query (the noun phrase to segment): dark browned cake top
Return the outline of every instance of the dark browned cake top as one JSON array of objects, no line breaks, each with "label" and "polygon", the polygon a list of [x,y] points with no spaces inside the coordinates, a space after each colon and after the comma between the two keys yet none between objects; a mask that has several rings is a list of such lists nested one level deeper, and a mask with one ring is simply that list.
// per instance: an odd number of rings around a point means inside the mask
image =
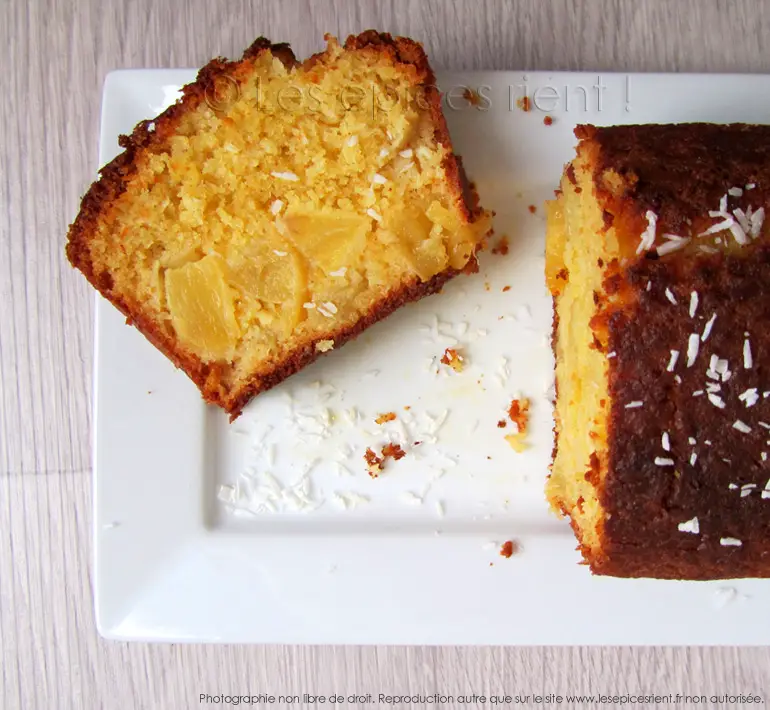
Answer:
[{"label": "dark browned cake top", "polygon": [[[605,221],[636,249],[651,210],[657,221],[656,247],[662,243],[664,233],[673,232],[691,239],[687,246],[661,256],[654,247],[627,262],[607,284],[610,290],[618,288],[624,295],[607,315],[611,402],[609,471],[599,495],[608,517],[604,532],[605,557],[597,566],[601,572],[618,575],[699,578],[770,576],[770,259],[764,213],[770,206],[770,126],[688,124],[674,126],[580,127],[575,133],[592,142],[597,195],[607,213]],[[607,169],[623,177],[605,188],[601,181]],[[738,224],[737,238],[729,224]]]},{"label": "dark browned cake top", "polygon": [[688,220],[701,225],[709,210],[716,210],[722,196],[732,188],[754,185],[757,192],[752,197],[756,204],[767,202],[770,185],[770,126],[743,124],[718,124],[690,123],[683,124],[598,127],[587,125],[578,126],[574,132],[579,139],[595,143],[599,148],[594,168],[596,183],[600,188],[605,184],[601,176],[607,170],[615,172],[623,178],[625,192],[621,194],[604,194],[599,190],[600,197],[620,199],[639,217],[649,209],[656,214],[663,228],[675,232],[688,231]]}]

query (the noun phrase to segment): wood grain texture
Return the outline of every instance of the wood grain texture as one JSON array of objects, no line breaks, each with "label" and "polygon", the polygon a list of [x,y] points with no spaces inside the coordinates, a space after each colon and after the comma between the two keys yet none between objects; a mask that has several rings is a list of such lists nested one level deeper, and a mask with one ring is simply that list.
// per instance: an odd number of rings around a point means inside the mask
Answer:
[{"label": "wood grain texture", "polygon": [[198,66],[214,55],[236,56],[257,34],[291,42],[300,57],[320,49],[326,30],[343,36],[370,26],[423,40],[435,67],[455,69],[584,69],[632,71],[700,71],[769,72],[770,58],[762,43],[770,32],[770,6],[755,0],[594,1],[534,0],[511,2],[388,0],[247,2],[242,0],[177,3],[148,0],[84,0],[78,3],[33,0],[0,4],[0,206],[0,590],[0,641],[3,650],[0,701],[2,708],[199,708],[198,693],[231,691],[284,693],[473,692],[754,692],[770,696],[770,649],[392,648],[162,646],[103,642],[94,631],[90,569],[90,414],[92,353],[92,295],[63,260],[63,235],[95,170],[101,86],[105,74],[114,68]]}]

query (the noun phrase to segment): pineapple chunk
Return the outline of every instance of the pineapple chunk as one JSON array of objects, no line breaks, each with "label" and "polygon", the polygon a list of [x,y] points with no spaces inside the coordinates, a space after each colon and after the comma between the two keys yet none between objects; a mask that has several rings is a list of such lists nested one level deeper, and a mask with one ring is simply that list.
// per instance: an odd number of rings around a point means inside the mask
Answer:
[{"label": "pineapple chunk", "polygon": [[166,299],[174,328],[179,338],[193,351],[207,361],[229,359],[232,355],[235,344],[240,335],[240,330],[234,314],[233,298],[225,277],[225,265],[219,255],[211,254],[195,262],[188,263],[178,268],[167,270],[165,276]]},{"label": "pineapple chunk", "polygon": [[403,248],[404,254],[410,264],[422,281],[426,281],[447,267],[447,253],[440,235],[431,235],[432,223],[425,213],[417,209],[409,209],[388,220],[388,226],[396,235]]},{"label": "pineapple chunk", "polygon": [[447,249],[449,253],[449,262],[453,269],[461,269],[466,265],[475,248],[476,242],[474,230],[470,226],[460,224],[455,215],[438,202],[434,200],[428,208],[426,213],[431,222],[440,226],[447,234]]},{"label": "pineapple chunk", "polygon": [[340,268],[352,266],[366,247],[366,237],[372,221],[363,215],[338,210],[328,212],[287,214],[283,221],[288,235],[296,247],[308,260],[312,266],[317,266],[327,274]]},{"label": "pineapple chunk", "polygon": [[[278,320],[284,324],[283,331],[286,336],[294,329],[304,315],[303,304],[307,296],[307,269],[303,258],[293,247],[285,243],[276,243],[275,248],[265,244],[256,249],[252,247],[246,257],[230,270],[232,282],[243,295],[244,304],[254,298],[267,304],[273,304],[278,315]],[[257,320],[263,321],[267,318],[274,323],[275,319],[266,314]]]}]

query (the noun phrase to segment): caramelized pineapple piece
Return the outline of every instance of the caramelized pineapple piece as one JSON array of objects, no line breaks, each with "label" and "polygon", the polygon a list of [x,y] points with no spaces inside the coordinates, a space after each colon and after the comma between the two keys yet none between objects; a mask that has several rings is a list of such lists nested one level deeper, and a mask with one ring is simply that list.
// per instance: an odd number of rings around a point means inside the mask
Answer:
[{"label": "caramelized pineapple piece", "polygon": [[195,262],[188,263],[178,268],[167,270],[165,276],[166,299],[175,331],[184,344],[206,361],[230,359],[235,345],[241,333],[235,317],[232,294],[226,280],[226,268],[221,256],[210,254]]},{"label": "caramelized pineapple piece", "polygon": [[327,274],[355,263],[366,245],[366,236],[370,229],[371,220],[365,216],[340,210],[313,213],[299,213],[287,214],[283,221],[287,234],[295,246],[307,259],[311,266],[317,266]]}]

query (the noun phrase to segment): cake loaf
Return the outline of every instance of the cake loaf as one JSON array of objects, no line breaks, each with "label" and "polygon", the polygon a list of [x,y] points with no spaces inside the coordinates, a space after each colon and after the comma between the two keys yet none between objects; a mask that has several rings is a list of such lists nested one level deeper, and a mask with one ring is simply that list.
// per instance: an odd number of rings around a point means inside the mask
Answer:
[{"label": "cake loaf", "polygon": [[475,270],[475,255],[489,229],[489,215],[480,209],[452,148],[433,75],[421,46],[412,40],[369,31],[340,43],[328,36],[328,49],[300,64],[288,46],[258,39],[237,62],[215,59],[203,68],[175,105],[119,140],[124,151],[104,168],[83,199],[80,212],[70,228],[66,251],[70,262],[150,340],[193,380],[206,399],[236,417],[252,396],[271,387],[324,353],[336,348],[405,303],[434,292],[458,272]]},{"label": "cake loaf", "polygon": [[703,579],[770,576],[770,246],[765,216],[770,198],[770,126],[682,124],[577,128],[577,156],[565,169],[556,198],[548,204],[546,270],[555,309],[553,332],[557,387],[555,452],[546,494],[556,512],[569,518],[585,560],[594,573],[624,577]]}]

